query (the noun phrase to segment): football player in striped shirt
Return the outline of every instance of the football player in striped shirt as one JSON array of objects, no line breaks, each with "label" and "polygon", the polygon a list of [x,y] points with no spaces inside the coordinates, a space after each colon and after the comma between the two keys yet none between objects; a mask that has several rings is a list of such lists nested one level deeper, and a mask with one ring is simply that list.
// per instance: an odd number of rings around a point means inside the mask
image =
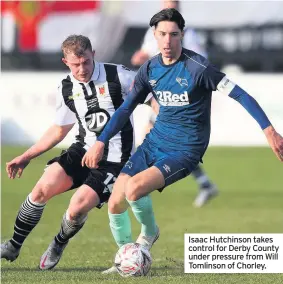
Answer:
[{"label": "football player in striped shirt", "polygon": [[100,208],[109,198],[113,184],[124,165],[128,160],[134,148],[133,129],[130,117],[120,131],[108,141],[102,159],[97,169],[90,169],[81,164],[82,158],[88,149],[94,144],[104,127],[122,103],[129,92],[135,73],[122,65],[108,64],[94,61],[94,53],[89,39],[81,35],[71,35],[62,43],[62,49],[64,56],[62,60],[69,68],[71,72],[60,83],[57,96],[56,114],[54,123],[45,133],[41,139],[21,155],[6,164],[6,170],[9,178],[21,177],[26,166],[34,159],[61,142],[76,123],[78,127],[73,144],[59,156],[48,162],[48,166],[39,180],[19,209],[14,226],[14,232],[12,238],[1,245],[1,257],[13,262],[18,257],[24,241],[39,222],[47,202],[53,197],[74,188],[78,188],[71,199],[69,206],[62,219],[61,228],[40,260],[40,269],[51,269],[57,264],[70,238],[76,234],[84,225],[89,211],[95,207]]}]

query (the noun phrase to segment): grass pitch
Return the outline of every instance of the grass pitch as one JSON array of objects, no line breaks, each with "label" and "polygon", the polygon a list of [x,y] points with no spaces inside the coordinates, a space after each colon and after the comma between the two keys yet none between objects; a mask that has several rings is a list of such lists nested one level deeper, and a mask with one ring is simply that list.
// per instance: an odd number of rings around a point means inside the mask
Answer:
[{"label": "grass pitch", "polygon": [[[211,147],[205,157],[205,168],[210,177],[219,187],[220,195],[204,207],[200,209],[193,208],[192,203],[197,192],[197,185],[191,176],[166,189],[162,194],[156,192],[152,195],[154,204],[156,218],[161,230],[160,239],[152,249],[153,263],[149,276],[142,278],[123,279],[118,275],[105,276],[101,275],[101,271],[111,266],[117,249],[112,238],[108,225],[107,207],[105,206],[100,210],[95,209],[89,215],[88,221],[80,233],[71,240],[60,262],[53,271],[38,271],[39,258],[59,229],[62,216],[68,205],[72,192],[68,192],[51,200],[46,207],[40,223],[32,232],[25,242],[18,259],[13,264],[2,260],[2,283],[134,283],[177,283],[200,284],[204,283],[213,284],[239,284],[272,284],[283,283],[283,274],[184,274],[183,245],[184,233],[283,233],[282,201],[283,197],[283,182],[282,165],[268,148],[217,148]],[[41,175],[47,160],[58,154],[60,150],[56,149],[33,161],[26,169],[21,179],[10,180],[6,177],[5,168],[5,163],[26,149],[18,147],[2,147],[2,190],[1,225],[2,241],[10,238],[13,232],[13,224],[20,205]],[[138,236],[139,227],[133,218],[133,235]]]}]

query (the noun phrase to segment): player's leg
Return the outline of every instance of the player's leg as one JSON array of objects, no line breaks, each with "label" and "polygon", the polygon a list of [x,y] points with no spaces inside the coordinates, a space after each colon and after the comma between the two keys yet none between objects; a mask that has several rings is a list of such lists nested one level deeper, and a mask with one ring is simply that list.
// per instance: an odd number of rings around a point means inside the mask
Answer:
[{"label": "player's leg", "polygon": [[[129,181],[132,177],[125,173],[121,173],[114,185],[113,191],[108,203],[108,211],[111,231],[118,247],[120,247],[125,244],[132,242],[131,225],[127,209],[129,205],[126,200],[125,192],[125,188]],[[155,222],[150,195],[144,197],[135,204],[136,206],[133,205],[134,201],[133,202],[129,200],[129,202],[135,215],[142,225],[143,230],[149,232],[152,236],[145,237],[145,235],[141,234],[137,241],[145,246],[145,242],[151,246],[156,241],[159,236],[159,231]],[[134,155],[123,169],[122,172],[133,174],[138,170],[135,165],[141,166],[143,160],[139,154],[138,155]],[[102,272],[104,274],[118,273],[116,267],[112,265],[112,267]],[[139,210],[145,210],[147,214],[141,215],[139,214]],[[139,159],[140,163],[136,163]],[[152,188],[156,188],[154,184]],[[160,186],[157,183],[156,186]]]},{"label": "player's leg", "polygon": [[[130,177],[128,174],[121,173],[115,182],[112,193],[109,200],[108,205],[109,226],[114,239],[118,247],[121,247],[123,244],[132,242],[132,235],[130,218],[128,213],[128,209],[129,205],[126,200],[125,195],[125,185]],[[104,271],[103,270],[102,274],[109,274],[118,273],[115,265]]]},{"label": "player's leg", "polygon": [[[165,183],[164,177],[160,170],[154,166],[153,166],[137,174],[130,179],[129,180],[126,185],[126,190],[125,192],[127,201],[128,201],[136,218],[142,225],[141,230],[141,236],[145,237],[152,239],[151,244],[157,239],[159,234],[157,225],[155,219],[153,209],[152,202],[150,194],[153,191],[164,187]],[[147,246],[150,248],[152,244]]]},{"label": "player's leg", "polygon": [[59,233],[56,235],[50,244],[47,249],[43,254],[40,260],[39,268],[42,270],[52,269],[57,265],[60,260],[64,250],[66,247],[70,239],[79,232],[84,225],[89,211],[100,204],[100,199],[97,193],[89,186],[84,184],[75,192],[71,199],[67,210],[63,216]]},{"label": "player's leg", "polygon": [[[78,182],[77,180],[83,179],[87,170],[80,171],[81,165],[81,159],[85,152],[83,148],[77,144],[72,144],[68,150],[63,152],[59,157],[56,157],[47,163],[49,165],[46,169],[42,177],[38,182],[31,193],[24,202],[21,207],[15,222],[13,239],[1,245],[1,257],[11,261],[15,260],[24,241],[31,231],[38,223],[42,214],[46,202],[51,198],[56,195],[66,191],[71,188],[74,188]],[[11,252],[9,256],[9,251]]]},{"label": "player's leg", "polygon": [[132,237],[131,224],[127,208],[129,206],[125,198],[125,185],[130,177],[128,174],[121,173],[115,182],[112,193],[109,200],[108,204],[108,208],[109,224],[113,237],[118,247],[120,247],[125,244],[132,242]]},{"label": "player's leg", "polygon": [[125,165],[122,170],[119,176],[114,185],[113,191],[109,200],[108,205],[108,211],[111,231],[118,247],[120,247],[127,243],[132,242],[131,231],[131,226],[130,219],[128,213],[128,204],[125,197],[125,187],[127,183],[131,177],[147,168],[148,168],[147,161],[149,158],[148,152],[144,151],[144,147],[143,145],[138,148],[136,152]]},{"label": "player's leg", "polygon": [[142,231],[137,241],[149,249],[150,249],[153,244],[159,236],[159,231],[155,222],[151,200],[149,194],[156,189],[161,190],[165,187],[187,176],[195,167],[198,161],[194,160],[189,160],[180,154],[160,153],[161,154],[156,154],[157,160],[152,167],[139,173],[130,179],[127,184],[125,193],[128,201],[131,206],[136,219],[142,224]]},{"label": "player's leg", "polygon": [[211,198],[215,197],[218,193],[218,191],[216,185],[212,183],[207,175],[203,169],[199,164],[192,172],[192,175],[195,179],[199,186],[199,192],[194,202],[194,206],[197,207],[201,207],[207,203]]},{"label": "player's leg", "polygon": [[64,250],[70,239],[80,231],[86,221],[88,212],[95,207],[101,208],[104,203],[107,202],[110,196],[114,181],[117,177],[123,165],[118,163],[102,162],[98,170],[94,169],[88,171],[88,174],[84,182],[72,197],[68,208],[62,219],[61,228],[59,232],[55,237],[41,258],[39,267],[43,270],[47,269],[51,269],[56,266],[60,259]]},{"label": "player's leg", "polygon": [[43,212],[45,205],[48,200],[54,196],[66,191],[72,186],[72,178],[67,175],[64,170],[59,164],[60,163],[55,162],[46,169],[44,173],[35,186],[32,191],[27,197],[21,206],[15,221],[13,237],[8,241],[1,245],[1,257],[11,261],[14,261],[18,256],[23,243],[33,229],[39,222]]}]

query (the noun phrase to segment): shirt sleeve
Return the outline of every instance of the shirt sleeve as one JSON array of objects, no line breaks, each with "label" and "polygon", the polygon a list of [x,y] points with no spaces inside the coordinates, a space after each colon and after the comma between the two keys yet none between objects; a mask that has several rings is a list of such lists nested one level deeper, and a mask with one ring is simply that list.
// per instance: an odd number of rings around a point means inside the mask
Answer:
[{"label": "shirt sleeve", "polygon": [[76,123],[77,120],[75,115],[67,106],[64,101],[62,91],[62,83],[58,88],[56,99],[56,111],[54,124],[61,126],[68,125]]},{"label": "shirt sleeve", "polygon": [[98,141],[106,143],[121,130],[138,104],[143,103],[148,95],[151,91],[148,81],[147,68],[148,63],[145,63],[139,70],[136,76],[129,94],[126,98],[124,102],[118,109],[107,124],[100,136],[98,137]]},{"label": "shirt sleeve", "polygon": [[209,64],[201,74],[200,77],[199,82],[200,80],[199,84],[208,90],[215,91],[216,91],[217,87],[219,83],[225,76],[225,74],[223,73],[214,66],[210,64]]},{"label": "shirt sleeve", "polygon": [[225,76],[224,76],[217,86],[217,90],[218,90],[224,94],[227,95],[235,100],[243,106],[247,111],[257,122],[260,125],[261,129],[265,129],[267,127],[271,125],[271,123],[265,113],[256,100],[236,84],[234,83]]}]

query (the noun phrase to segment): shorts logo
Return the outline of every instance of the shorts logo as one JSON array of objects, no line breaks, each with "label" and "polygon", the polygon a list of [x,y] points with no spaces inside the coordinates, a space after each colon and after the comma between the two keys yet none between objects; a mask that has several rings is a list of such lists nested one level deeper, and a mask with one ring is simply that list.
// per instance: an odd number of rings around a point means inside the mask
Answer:
[{"label": "shorts logo", "polygon": [[189,85],[188,86],[188,81],[185,79],[183,79],[179,77],[177,77],[176,80],[180,85],[180,86],[184,86],[188,87]]},{"label": "shorts logo", "polygon": [[165,164],[164,163],[163,168],[167,173],[171,172],[171,170],[169,166]]},{"label": "shorts logo", "polygon": [[128,167],[130,170],[132,168],[133,164],[131,161],[127,161],[127,164],[126,162],[125,167]]},{"label": "shorts logo", "polygon": [[158,91],[157,90],[156,95],[160,104],[164,106],[182,106],[190,104],[189,100],[189,96],[187,91],[181,94],[173,94],[169,91]]}]

